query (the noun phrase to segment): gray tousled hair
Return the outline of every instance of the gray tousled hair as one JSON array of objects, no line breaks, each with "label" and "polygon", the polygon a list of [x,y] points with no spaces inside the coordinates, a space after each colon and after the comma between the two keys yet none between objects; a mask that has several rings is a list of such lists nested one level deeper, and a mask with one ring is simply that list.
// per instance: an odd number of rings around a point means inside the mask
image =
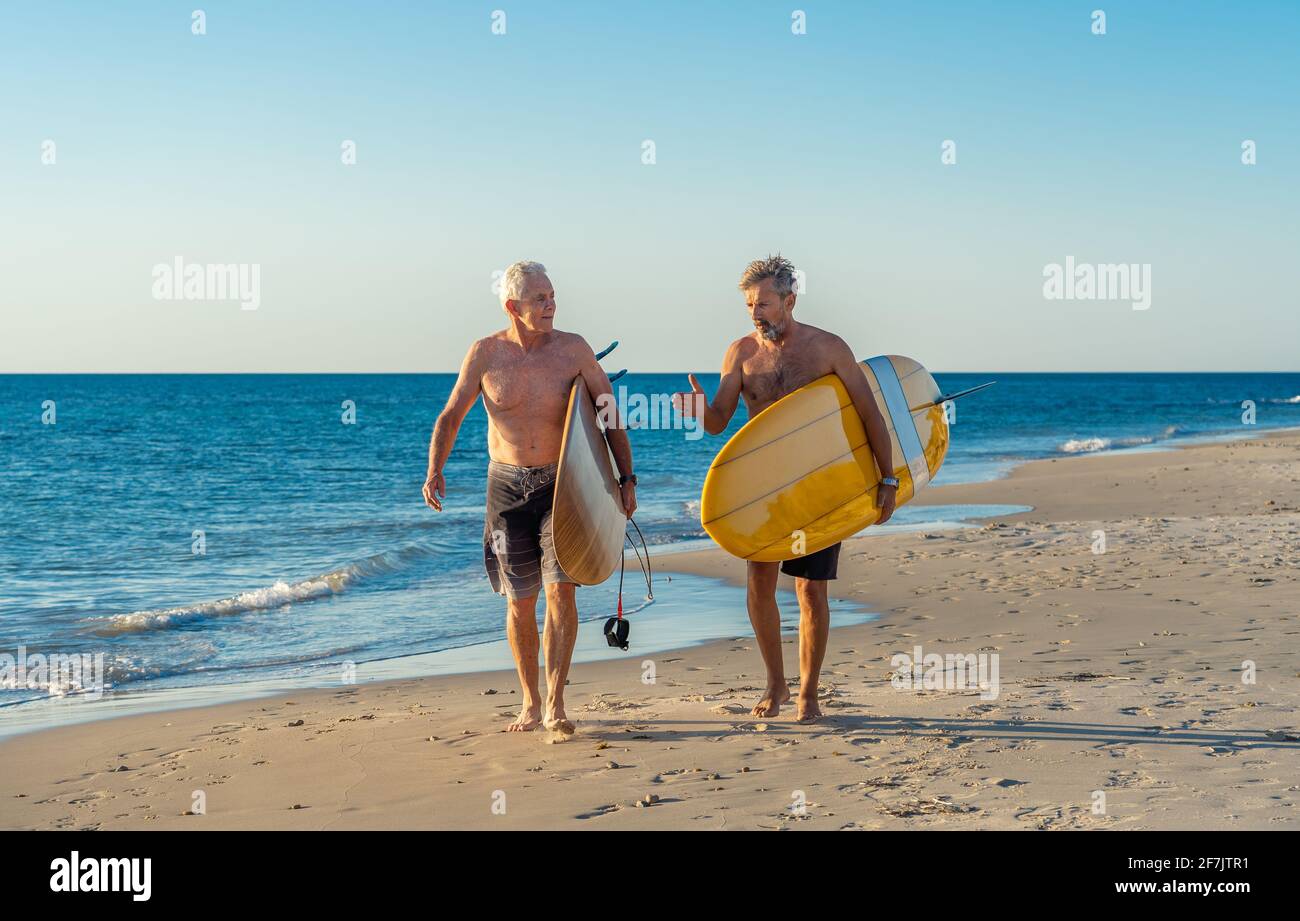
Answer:
[{"label": "gray tousled hair", "polygon": [[505,271],[500,281],[499,295],[502,306],[509,300],[517,300],[521,298],[527,275],[546,274],[546,267],[539,262],[524,260],[510,265]]},{"label": "gray tousled hair", "polygon": [[795,291],[797,282],[795,265],[778,253],[749,263],[741,277],[738,287],[743,291],[768,278],[772,278],[777,292],[782,298]]}]

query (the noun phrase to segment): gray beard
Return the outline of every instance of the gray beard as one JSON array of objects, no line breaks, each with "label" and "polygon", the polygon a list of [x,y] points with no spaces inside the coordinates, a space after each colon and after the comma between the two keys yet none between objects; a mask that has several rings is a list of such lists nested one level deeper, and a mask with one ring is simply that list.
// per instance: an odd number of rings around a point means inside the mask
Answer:
[{"label": "gray beard", "polygon": [[782,338],[784,331],[784,327],[778,327],[765,321],[760,321],[760,331],[762,336],[769,341],[777,341]]}]

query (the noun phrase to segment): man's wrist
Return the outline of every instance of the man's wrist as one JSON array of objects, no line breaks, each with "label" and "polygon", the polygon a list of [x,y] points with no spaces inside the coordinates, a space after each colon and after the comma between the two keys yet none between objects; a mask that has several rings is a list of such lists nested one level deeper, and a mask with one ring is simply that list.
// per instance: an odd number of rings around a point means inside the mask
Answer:
[{"label": "man's wrist", "polygon": [[620,487],[629,483],[635,487],[639,481],[635,473],[619,476],[618,483]]},{"label": "man's wrist", "polygon": [[899,485],[899,481],[893,477],[884,477],[881,481],[881,485],[891,487],[897,489]]}]

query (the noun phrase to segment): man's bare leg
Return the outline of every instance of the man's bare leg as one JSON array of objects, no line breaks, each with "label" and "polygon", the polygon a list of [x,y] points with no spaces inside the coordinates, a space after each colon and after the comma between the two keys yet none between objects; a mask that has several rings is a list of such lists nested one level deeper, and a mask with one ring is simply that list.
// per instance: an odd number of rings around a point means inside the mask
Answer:
[{"label": "man's bare leg", "polygon": [[576,638],[578,623],[576,604],[576,586],[569,583],[546,584],[546,613],[543,639],[544,643],[548,691],[543,725],[549,730],[570,734],[574,732],[574,724],[567,719],[563,698]]},{"label": "man's bare leg", "polygon": [[767,673],[766,689],[763,697],[751,710],[752,716],[773,717],[779,715],[781,705],[790,699],[784,673],[780,629],[780,615],[775,595],[780,563],[748,562],[747,605],[750,618]]},{"label": "man's bare leg", "polygon": [[523,705],[517,719],[507,727],[507,731],[519,732],[533,730],[540,724],[541,710],[539,689],[538,638],[535,610],[537,595],[525,598],[508,600],[507,633],[509,642],[516,664],[523,697]]},{"label": "man's bare leg", "polygon": [[796,709],[796,720],[811,722],[823,715],[818,703],[819,678],[828,640],[829,624],[828,581],[797,578],[795,585],[801,613],[800,626],[800,689]]}]

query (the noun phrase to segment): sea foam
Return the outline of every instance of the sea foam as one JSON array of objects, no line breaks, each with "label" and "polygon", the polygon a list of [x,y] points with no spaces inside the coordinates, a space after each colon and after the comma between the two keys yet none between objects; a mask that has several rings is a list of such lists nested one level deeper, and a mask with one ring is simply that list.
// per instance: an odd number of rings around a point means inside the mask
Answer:
[{"label": "sea foam", "polygon": [[124,634],[166,629],[201,619],[245,614],[277,609],[293,603],[311,601],[342,593],[360,579],[402,569],[415,559],[428,556],[434,551],[430,547],[412,546],[399,550],[374,555],[332,571],[297,582],[279,581],[226,598],[189,605],[144,610],[92,619],[90,629],[96,635],[108,637]]}]

